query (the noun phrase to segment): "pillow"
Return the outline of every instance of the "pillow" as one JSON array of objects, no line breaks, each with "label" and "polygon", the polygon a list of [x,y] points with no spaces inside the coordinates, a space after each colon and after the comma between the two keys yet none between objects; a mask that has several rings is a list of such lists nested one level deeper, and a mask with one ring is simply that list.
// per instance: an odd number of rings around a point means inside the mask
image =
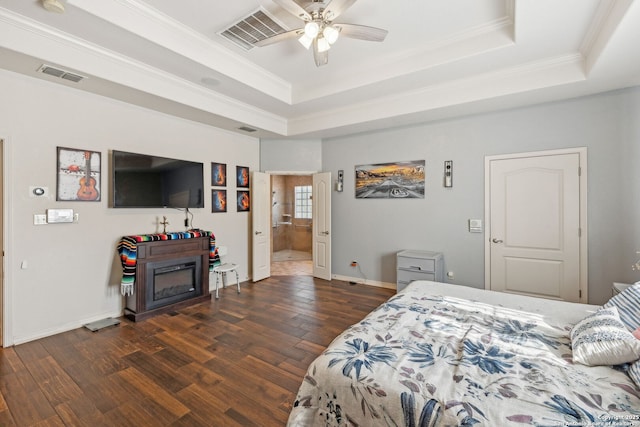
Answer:
[{"label": "pillow", "polygon": [[640,387],[640,361],[635,361],[629,368],[627,372],[630,377],[634,382],[639,389]]},{"label": "pillow", "polygon": [[616,307],[619,313],[620,319],[631,332],[640,326],[640,282],[637,282],[612,298],[603,306],[605,308]]},{"label": "pillow", "polygon": [[573,361],[579,363],[590,366],[605,365],[614,365],[632,362],[640,358],[640,343],[625,326],[621,321],[616,307],[602,308],[595,313],[588,316],[576,324],[571,331],[571,336],[573,355]]}]

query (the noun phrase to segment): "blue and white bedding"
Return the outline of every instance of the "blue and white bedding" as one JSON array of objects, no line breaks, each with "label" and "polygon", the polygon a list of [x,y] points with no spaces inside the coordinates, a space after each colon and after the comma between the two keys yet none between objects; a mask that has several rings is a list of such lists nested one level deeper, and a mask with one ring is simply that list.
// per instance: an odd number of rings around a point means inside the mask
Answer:
[{"label": "blue and white bedding", "polygon": [[[288,426],[622,426],[640,426],[640,391],[621,367],[598,366],[590,367],[572,362],[570,331],[572,326],[599,307],[538,299],[431,282],[414,282],[357,324],[344,331],[309,367],[289,418]],[[487,303],[498,297],[501,305]]]}]

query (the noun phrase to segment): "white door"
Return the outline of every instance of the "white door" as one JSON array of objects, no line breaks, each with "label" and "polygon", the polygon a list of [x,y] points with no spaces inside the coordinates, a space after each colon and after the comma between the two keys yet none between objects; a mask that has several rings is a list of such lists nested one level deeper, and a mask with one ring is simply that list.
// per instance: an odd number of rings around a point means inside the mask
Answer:
[{"label": "white door", "polygon": [[[494,290],[576,302],[581,302],[586,298],[586,282],[581,281],[581,201],[580,152],[570,152],[561,154],[537,155],[515,158],[492,159],[488,161],[489,183],[489,200],[487,244],[488,258],[487,264],[489,289]],[[583,285],[585,290],[582,296]]]},{"label": "white door", "polygon": [[270,276],[270,250],[271,246],[270,223],[271,204],[270,189],[270,175],[265,173],[257,172],[253,172],[251,182],[251,195],[252,199],[251,203],[252,221],[252,280],[255,282],[266,278]]},{"label": "white door", "polygon": [[313,207],[312,240],[313,276],[327,280],[331,280],[331,172],[318,173],[313,175],[312,204]]}]

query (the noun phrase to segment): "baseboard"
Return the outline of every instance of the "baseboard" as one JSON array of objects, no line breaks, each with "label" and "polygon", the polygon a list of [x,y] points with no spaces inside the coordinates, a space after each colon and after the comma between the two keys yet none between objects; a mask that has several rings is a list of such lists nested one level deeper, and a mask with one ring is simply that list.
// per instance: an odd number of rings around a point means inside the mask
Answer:
[{"label": "baseboard", "polygon": [[331,276],[334,279],[349,282],[354,282],[360,284],[364,284],[370,286],[392,289],[396,289],[396,283],[392,283],[376,281],[368,279],[364,279],[361,277],[354,277],[344,276],[335,274]]},{"label": "baseboard", "polygon": [[86,324],[110,317],[117,318],[121,317],[123,314],[122,310],[117,312],[106,313],[89,318],[73,322],[54,328],[42,331],[34,335],[14,338],[13,343],[7,345],[18,345],[66,332],[83,327]]}]

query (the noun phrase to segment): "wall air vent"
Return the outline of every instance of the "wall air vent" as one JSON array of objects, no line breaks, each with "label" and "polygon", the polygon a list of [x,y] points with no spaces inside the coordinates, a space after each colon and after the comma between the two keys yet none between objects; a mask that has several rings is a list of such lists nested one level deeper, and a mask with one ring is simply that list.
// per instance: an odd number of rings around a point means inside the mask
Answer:
[{"label": "wall air vent", "polygon": [[253,44],[266,38],[288,31],[273,18],[264,9],[260,8],[257,11],[233,24],[229,27],[217,33],[224,37],[247,51],[253,48]]},{"label": "wall air vent", "polygon": [[38,72],[59,78],[77,83],[85,79],[86,77],[64,70],[44,64],[38,69]]},{"label": "wall air vent", "polygon": [[240,130],[251,133],[256,131],[256,129],[245,126],[242,126],[238,128]]}]

